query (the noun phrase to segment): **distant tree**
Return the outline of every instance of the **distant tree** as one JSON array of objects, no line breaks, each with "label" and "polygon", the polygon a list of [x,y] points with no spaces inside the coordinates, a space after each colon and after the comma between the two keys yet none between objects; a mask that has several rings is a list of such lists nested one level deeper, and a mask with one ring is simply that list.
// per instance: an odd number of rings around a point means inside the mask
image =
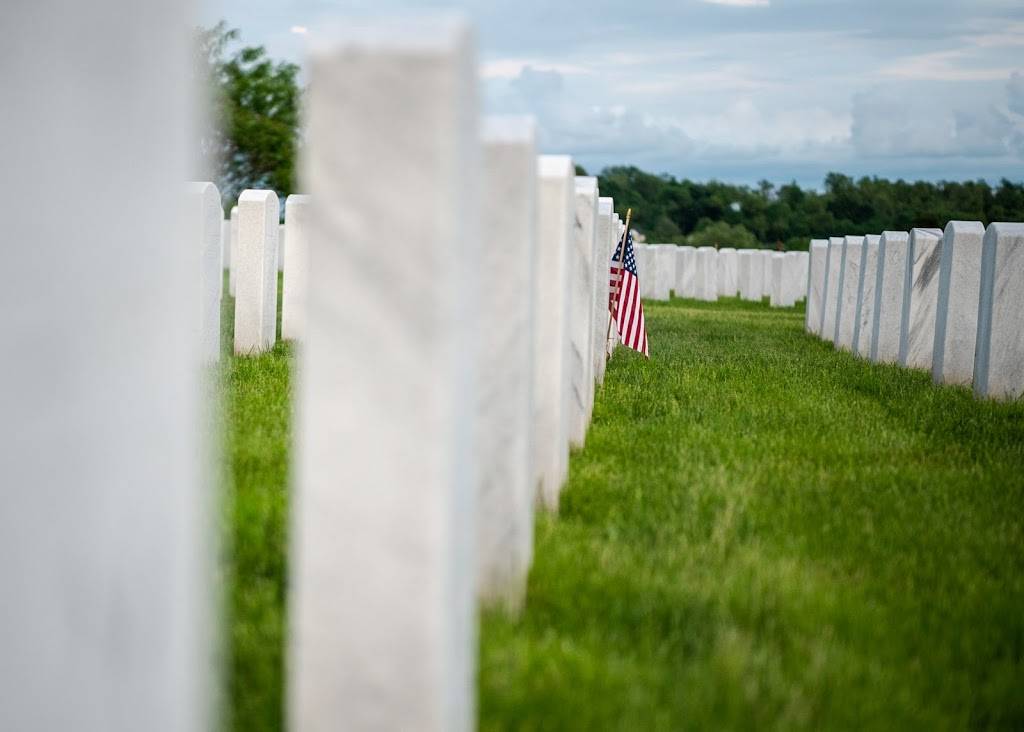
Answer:
[{"label": "distant tree", "polygon": [[209,79],[215,118],[211,131],[202,142],[204,156],[213,159],[216,182],[226,202],[235,200],[244,188],[267,188],[275,190],[282,199],[295,190],[295,165],[299,133],[299,115],[301,92],[297,82],[299,67],[295,64],[270,60],[263,46],[246,46],[230,52],[231,47],[238,39],[238,30],[227,28],[223,21],[208,29],[196,29],[196,53],[200,70]]},{"label": "distant tree", "polygon": [[758,248],[759,244],[754,235],[741,224],[731,225],[725,222],[712,222],[708,220],[704,220],[699,228],[689,238],[690,244],[694,246],[709,246],[743,248]]},{"label": "distant tree", "polygon": [[588,176],[586,169],[581,165],[575,163],[575,176]]}]

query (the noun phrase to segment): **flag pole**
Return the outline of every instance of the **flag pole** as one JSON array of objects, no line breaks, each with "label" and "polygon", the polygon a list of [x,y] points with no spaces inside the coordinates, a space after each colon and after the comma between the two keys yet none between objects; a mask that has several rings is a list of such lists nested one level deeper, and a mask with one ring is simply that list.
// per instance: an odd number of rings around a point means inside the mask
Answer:
[{"label": "flag pole", "polygon": [[[607,351],[607,345],[610,340],[613,322],[615,323],[617,332],[617,317],[621,300],[622,292],[622,285],[625,271],[626,243],[629,236],[629,229],[632,209],[628,207],[623,235],[621,240],[620,265],[620,271],[614,308],[610,313],[610,315],[606,337],[606,351]],[[611,353],[607,352],[606,355],[606,361],[611,359]]]}]

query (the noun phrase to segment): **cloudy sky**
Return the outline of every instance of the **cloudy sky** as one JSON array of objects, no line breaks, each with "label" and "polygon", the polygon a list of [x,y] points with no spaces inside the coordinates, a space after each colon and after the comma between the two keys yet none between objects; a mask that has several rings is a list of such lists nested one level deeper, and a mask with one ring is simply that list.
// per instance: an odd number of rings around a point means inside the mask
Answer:
[{"label": "cloudy sky", "polygon": [[570,153],[591,171],[612,164],[629,164],[692,179],[753,183],[761,179],[820,187],[826,171],[923,179],[1024,179],[1024,2],[1017,0],[591,0],[583,1],[533,0],[437,2],[430,0],[206,0],[202,18],[207,25],[221,18],[241,31],[243,42],[265,45],[273,56],[301,62],[307,37],[339,16],[429,7],[458,8],[477,23],[485,112],[534,114],[538,119],[544,152]]}]

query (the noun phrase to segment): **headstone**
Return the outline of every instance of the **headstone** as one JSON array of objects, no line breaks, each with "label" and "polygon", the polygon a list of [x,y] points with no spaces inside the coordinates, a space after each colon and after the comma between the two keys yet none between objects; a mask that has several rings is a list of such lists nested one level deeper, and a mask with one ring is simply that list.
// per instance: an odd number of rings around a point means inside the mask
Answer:
[{"label": "headstone", "polygon": [[899,347],[899,363],[904,366],[931,370],[934,343],[936,311],[943,232],[937,229],[914,228],[909,232],[909,247],[904,278],[903,297]]},{"label": "headstone", "polygon": [[309,270],[308,232],[309,210],[309,196],[293,194],[287,197],[285,204],[285,229],[290,245],[285,251],[285,264],[282,282],[282,311],[281,324],[282,340],[301,340],[305,337]]},{"label": "headstone", "polygon": [[221,226],[222,256],[221,262],[223,270],[230,270],[231,236],[231,223],[230,219],[223,219]]},{"label": "headstone", "polygon": [[234,320],[234,353],[241,355],[254,355],[272,348],[276,340],[277,274],[276,267],[279,205],[277,195],[273,191],[247,189],[239,196],[239,243],[234,261],[237,272]]},{"label": "headstone", "polygon": [[231,231],[230,242],[230,250],[229,293],[233,298],[236,293],[236,265],[238,258],[239,235],[238,210],[238,205],[232,207],[229,218]]},{"label": "headstone", "polygon": [[758,256],[762,259],[761,272],[762,277],[761,294],[761,298],[770,297],[771,289],[771,257],[773,252],[769,250],[757,250]]},{"label": "headstone", "polygon": [[283,272],[285,268],[285,240],[286,228],[285,224],[279,224],[279,232],[277,256],[277,272]]},{"label": "headstone", "polygon": [[477,290],[481,300],[479,317],[481,354],[477,418],[479,467],[477,525],[478,595],[486,605],[501,604],[513,612],[522,607],[533,544],[534,479],[531,458],[533,352],[532,347],[532,299],[525,295],[532,290],[537,208],[535,125],[530,117],[484,117],[480,266]]},{"label": "headstone", "polygon": [[658,244],[651,247],[656,260],[655,271],[655,299],[668,301],[671,296],[671,291],[674,284],[676,265],[676,244]]},{"label": "headstone", "polygon": [[307,64],[309,89],[303,187],[310,195],[308,309],[306,336],[297,358],[296,483],[291,512],[289,588],[288,728],[299,730],[367,729],[469,730],[475,721],[475,429],[478,296],[474,282],[481,245],[478,220],[480,179],[476,63],[470,31],[463,23],[418,17],[414,20],[345,27],[344,32],[317,40]]},{"label": "headstone", "polygon": [[600,249],[596,263],[595,280],[597,284],[595,299],[594,338],[594,365],[595,381],[599,384],[603,383],[606,364],[607,341],[609,336],[609,315],[610,261],[616,244],[613,219],[614,201],[609,197],[600,197],[598,207],[598,238]]},{"label": "headstone", "polygon": [[199,251],[201,266],[200,304],[198,317],[202,360],[207,363],[219,361],[220,349],[220,295],[223,285],[223,276],[221,266],[221,226],[223,213],[218,189],[212,182],[197,182],[188,184],[185,226],[188,245]]},{"label": "headstone", "polygon": [[571,295],[570,311],[570,394],[569,437],[571,446],[583,447],[593,403],[593,368],[592,347],[594,311],[594,281],[597,246],[597,218],[598,196],[597,178],[592,177],[575,177],[575,207],[573,245],[569,263]]},{"label": "headstone", "polygon": [[843,270],[845,242],[844,237],[830,237],[827,264],[827,277],[825,290],[823,296],[824,308],[822,326],[822,338],[835,343],[837,339],[837,327],[843,278]]},{"label": "headstone", "polygon": [[150,732],[210,729],[216,687],[213,576],[218,554],[212,535],[221,506],[211,466],[199,457],[218,441],[204,431],[201,414],[217,395],[203,393],[198,321],[201,277],[200,241],[185,244],[182,187],[191,162],[187,155],[189,50],[182,5],[173,1],[0,2],[1,161],[0,188],[4,233],[0,376],[0,557],[0,729],[7,731]]},{"label": "headstone", "polygon": [[856,315],[853,338],[853,353],[867,359],[871,351],[871,338],[874,315],[876,281],[878,268],[880,241],[880,236],[868,234],[865,238],[862,256],[861,275],[859,279]]},{"label": "headstone", "polygon": [[980,397],[991,397],[999,399],[1017,399],[1024,395],[1024,297],[1024,223],[993,223],[987,228],[984,239],[980,286],[979,315],[974,374],[974,391]]},{"label": "headstone", "polygon": [[806,294],[805,328],[808,332],[821,336],[822,305],[824,296],[827,268],[828,240],[815,239],[810,242],[808,277],[806,283]]},{"label": "headstone", "polygon": [[[621,221],[617,213],[612,215],[612,234],[614,240],[612,246],[612,255],[621,242],[623,229]],[[608,331],[607,356],[610,358],[619,342],[619,336],[617,330],[613,325]],[[609,258],[609,272],[610,266],[611,255]],[[609,313],[609,320],[612,318]]]},{"label": "headstone", "polygon": [[800,251],[795,253],[798,259],[798,272],[795,285],[797,288],[796,296],[794,302],[801,300],[806,300],[807,293],[806,286],[810,263],[810,251]]},{"label": "headstone", "polygon": [[717,264],[718,278],[718,295],[724,297],[736,297],[738,291],[737,270],[737,253],[736,249],[727,247],[718,250]]},{"label": "headstone", "polygon": [[853,337],[857,314],[857,306],[864,242],[864,236],[846,236],[844,245],[843,274],[838,295],[839,312],[837,317],[836,338],[836,346],[845,350],[853,351]]},{"label": "headstone", "polygon": [[640,281],[640,291],[642,299],[659,299],[657,286],[659,281],[658,266],[660,262],[652,245],[640,244],[634,244],[634,253],[638,258],[637,264]]},{"label": "headstone", "polygon": [[764,260],[759,251],[748,249],[738,251],[738,271],[740,278],[740,295],[743,300],[758,302],[762,299],[761,292],[763,285],[763,268]]},{"label": "headstone", "polygon": [[877,268],[875,278],[874,304],[871,315],[870,359],[877,363],[897,363],[899,356],[899,337],[903,303],[903,288],[909,244],[908,234],[904,232],[886,231],[880,237],[877,258]]},{"label": "headstone", "polygon": [[674,289],[678,297],[693,299],[696,295],[696,248],[689,246],[678,246],[676,250],[675,278]]},{"label": "headstone", "polygon": [[978,221],[949,221],[944,231],[937,300],[932,372],[933,380],[937,383],[968,385],[973,382],[974,354],[976,344],[981,273],[982,244],[986,228]]},{"label": "headstone", "polygon": [[776,252],[771,255],[771,280],[770,303],[771,307],[782,307],[786,306],[785,286],[785,273],[784,271],[786,255],[781,252]]},{"label": "headstone", "polygon": [[573,240],[575,201],[575,169],[571,157],[543,155],[538,158],[538,216],[537,263],[535,283],[534,337],[535,369],[534,392],[534,464],[542,504],[551,511],[557,511],[560,492],[568,471],[569,429],[569,338],[568,327],[570,302],[567,294],[569,282],[568,263]]},{"label": "headstone", "polygon": [[696,299],[711,302],[717,301],[718,293],[717,260],[718,251],[713,247],[699,247],[696,251]]}]

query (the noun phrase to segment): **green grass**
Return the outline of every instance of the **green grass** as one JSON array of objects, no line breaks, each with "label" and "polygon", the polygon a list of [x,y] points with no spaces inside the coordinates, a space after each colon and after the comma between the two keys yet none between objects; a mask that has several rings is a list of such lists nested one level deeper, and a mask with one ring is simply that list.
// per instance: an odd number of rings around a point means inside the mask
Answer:
[{"label": "green grass", "polygon": [[[680,301],[646,305],[652,356],[650,362],[620,349],[610,365],[584,449],[574,454],[558,518],[540,514],[526,610],[517,620],[495,611],[484,616],[481,631],[479,715],[482,729],[709,729],[762,727],[939,728],[1024,726],[1024,404],[977,403],[967,389],[935,388],[926,373],[866,364],[802,333],[802,313],[731,300],[709,305]],[[239,730],[280,729],[286,573],[287,477],[291,349],[281,345],[259,358],[225,358],[228,421],[227,456],[233,473],[227,508],[230,626],[231,726]]]}]

